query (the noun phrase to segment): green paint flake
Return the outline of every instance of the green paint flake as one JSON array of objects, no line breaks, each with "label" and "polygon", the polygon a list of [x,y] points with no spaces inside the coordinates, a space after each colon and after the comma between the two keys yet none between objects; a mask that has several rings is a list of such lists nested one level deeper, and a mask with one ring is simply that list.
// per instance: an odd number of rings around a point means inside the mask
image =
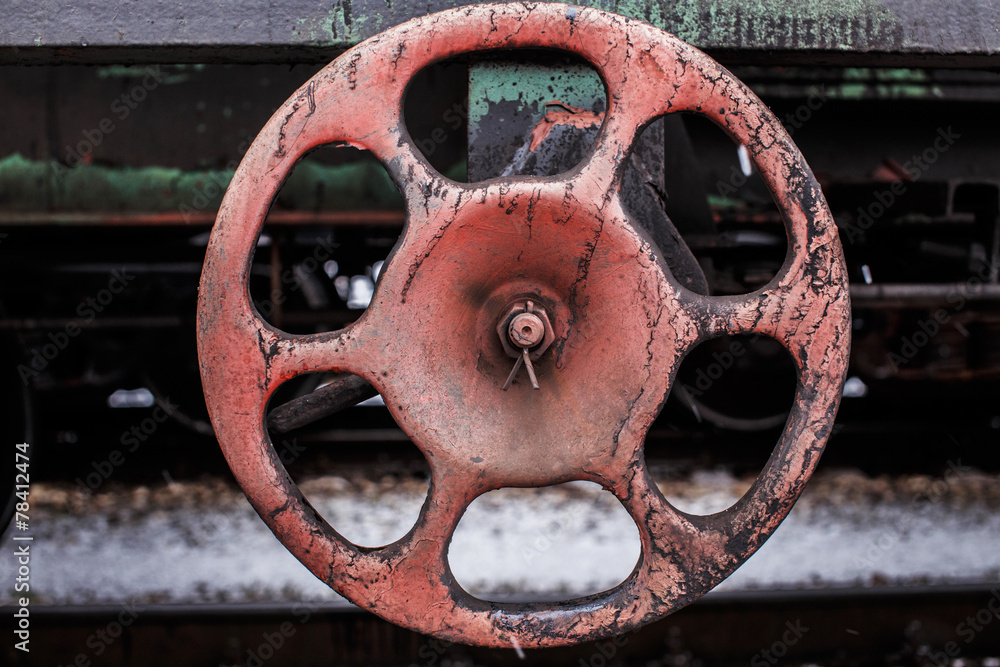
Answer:
[{"label": "green paint flake", "polygon": [[98,79],[131,79],[136,78],[141,79],[149,74],[149,68],[144,66],[139,67],[135,67],[123,65],[114,65],[97,68],[97,75]]},{"label": "green paint flake", "polygon": [[183,83],[191,79],[192,73],[201,71],[205,68],[205,64],[173,64],[171,65],[157,65],[137,66],[113,65],[98,68],[96,74],[98,79],[128,79],[141,80],[149,76],[154,71],[161,82],[168,85]]},{"label": "green paint flake", "polygon": [[920,83],[929,81],[930,77],[927,71],[920,69],[898,68],[890,68],[886,69],[879,69],[873,70],[875,77],[879,80],[900,83]]},{"label": "green paint flake", "polygon": [[867,98],[888,99],[939,99],[943,94],[940,86],[931,83],[929,74],[925,70],[903,69],[879,70],[881,69],[853,68],[845,71],[845,82],[838,85],[826,85],[825,90],[827,96],[836,99],[858,100]]},{"label": "green paint flake", "polygon": [[343,4],[337,2],[321,26],[314,26],[311,35],[313,41],[322,43],[323,42],[335,43],[339,41],[349,41],[356,42],[361,40],[356,37],[351,40],[351,26],[348,24]]},{"label": "green paint flake", "polygon": [[782,48],[863,49],[873,44],[898,41],[899,21],[894,13],[875,0],[678,0],[667,12],[661,27],[694,44],[708,47],[716,45]]},{"label": "green paint flake", "polygon": [[[352,0],[337,0],[332,6],[325,18],[320,20],[318,25],[312,25],[309,33],[311,41],[319,45],[344,47],[355,44],[388,28],[391,24],[386,22],[385,18],[390,12],[390,4],[384,0],[373,0],[369,3]],[[444,5],[439,8],[443,9],[453,5]]]}]

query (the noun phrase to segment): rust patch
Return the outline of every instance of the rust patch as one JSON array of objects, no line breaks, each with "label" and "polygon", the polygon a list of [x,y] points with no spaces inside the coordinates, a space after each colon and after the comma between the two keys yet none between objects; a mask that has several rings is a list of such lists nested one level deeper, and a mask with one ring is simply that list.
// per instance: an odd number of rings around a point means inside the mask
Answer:
[{"label": "rust patch", "polygon": [[555,125],[567,125],[582,129],[598,126],[603,122],[604,114],[574,107],[555,100],[547,103],[544,117],[531,132],[531,142],[529,148],[532,152],[537,150],[540,145],[548,136]]}]

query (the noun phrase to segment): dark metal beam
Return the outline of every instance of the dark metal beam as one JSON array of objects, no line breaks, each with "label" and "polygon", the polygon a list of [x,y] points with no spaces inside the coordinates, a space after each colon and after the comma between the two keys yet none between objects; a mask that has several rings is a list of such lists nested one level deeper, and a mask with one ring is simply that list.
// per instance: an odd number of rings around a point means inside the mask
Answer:
[{"label": "dark metal beam", "polygon": [[[722,665],[776,664],[768,647],[781,643],[785,663],[877,662],[923,650],[932,658],[950,662],[944,648],[974,664],[1000,650],[1000,635],[990,626],[966,639],[972,618],[1000,596],[993,585],[852,588],[836,590],[714,592],[670,616],[627,635],[577,646],[527,651],[518,663],[526,667],[598,664],[666,664],[696,661]],[[286,623],[291,629],[276,655],[287,664],[310,666],[465,662],[492,667],[512,664],[514,649],[501,650],[446,644],[393,625],[365,611],[336,602],[289,602],[282,604],[138,605],[135,622],[123,630],[128,640],[111,644],[102,664],[168,665],[241,661]],[[96,629],[115,623],[124,608],[120,605],[60,607],[40,605],[32,609],[39,664],[57,664],[76,654]],[[794,641],[780,642],[794,628],[802,628]],[[12,663],[14,650],[10,644],[1,649]],[[13,614],[14,606],[0,607],[1,614]]]},{"label": "dark metal beam", "polygon": [[1000,284],[984,284],[977,278],[975,282],[924,284],[853,284],[850,289],[852,305],[856,307],[880,307],[897,306],[901,307],[934,306],[980,301],[1000,301]]},{"label": "dark metal beam", "polygon": [[[469,3],[465,0],[286,0],[278,4],[268,0],[146,0],[140,4],[131,0],[35,0],[27,4],[6,1],[0,26],[0,63],[269,62],[325,61],[344,48],[413,17]],[[673,3],[648,0],[587,0],[579,4],[593,5],[650,22],[729,62],[864,64],[894,66],[902,64],[1000,67],[1000,5],[993,0],[805,0],[797,3],[784,0],[679,0]]]}]

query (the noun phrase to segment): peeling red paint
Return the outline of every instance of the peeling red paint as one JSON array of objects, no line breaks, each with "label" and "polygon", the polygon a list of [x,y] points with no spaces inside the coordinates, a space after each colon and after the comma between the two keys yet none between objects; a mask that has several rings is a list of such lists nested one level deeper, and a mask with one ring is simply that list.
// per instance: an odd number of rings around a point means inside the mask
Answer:
[{"label": "peeling red paint", "polygon": [[546,111],[542,119],[531,132],[531,142],[529,147],[530,151],[536,151],[541,144],[548,136],[555,125],[567,125],[583,129],[600,125],[604,117],[604,113],[597,113],[568,105],[555,100],[546,104]]},{"label": "peeling red paint", "polygon": [[[815,467],[832,427],[847,367],[850,325],[846,270],[836,227],[815,178],[777,119],[745,86],[702,52],[648,25],[601,11],[558,4],[493,4],[451,10],[413,20],[356,46],[325,68],[276,112],[248,151],[224,199],[207,252],[199,296],[198,341],[203,384],[213,424],[232,471],[258,513],[288,549],[316,575],[350,600],[398,624],[451,640],[480,645],[536,647],[575,643],[625,632],[679,609],[720,583],[760,546],[788,513]],[[592,63],[606,82],[610,107],[592,153],[579,168],[556,177],[454,183],[432,170],[408,138],[398,104],[411,77],[426,65],[471,50],[542,47],[573,51]],[[339,332],[294,337],[263,322],[249,300],[247,281],[256,240],[272,200],[295,162],[315,146],[341,141],[373,152],[393,175],[407,203],[407,228],[387,262],[371,306],[356,323]],[[628,223],[619,194],[622,165],[640,129],[660,114],[687,110],[708,116],[746,148],[786,219],[789,257],[772,283],[750,295],[717,297],[696,295],[677,284],[658,251]],[[376,386],[396,420],[430,460],[431,494],[410,534],[381,549],[360,549],[335,532],[309,505],[279,460],[264,429],[266,403],[278,385],[297,374],[315,371],[353,372]],[[773,336],[787,348],[799,369],[794,407],[776,448],[755,484],[735,506],[711,516],[689,516],[668,504],[646,471],[641,445],[688,350],[707,337],[752,332]],[[474,599],[454,582],[447,563],[447,546],[464,509],[481,493],[505,486],[543,486],[570,480],[596,481],[617,496],[638,525],[643,553],[632,574],[616,588],[584,599],[527,606]],[[541,392],[520,381],[501,391],[511,366],[496,329],[507,305],[525,297],[542,306],[552,322],[554,342],[535,365]]]}]

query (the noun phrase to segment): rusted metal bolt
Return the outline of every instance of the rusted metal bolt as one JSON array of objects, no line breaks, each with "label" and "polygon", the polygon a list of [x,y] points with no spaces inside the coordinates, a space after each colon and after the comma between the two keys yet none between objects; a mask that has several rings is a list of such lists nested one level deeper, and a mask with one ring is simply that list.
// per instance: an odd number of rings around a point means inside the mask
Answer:
[{"label": "rusted metal bolt", "polygon": [[536,314],[524,312],[515,316],[511,321],[508,327],[508,336],[511,343],[520,348],[530,348],[536,346],[542,341],[545,331],[545,326],[543,322]]},{"label": "rusted metal bolt", "polygon": [[532,360],[538,359],[551,345],[555,339],[553,326],[546,309],[532,299],[522,298],[513,302],[505,308],[497,323],[497,332],[505,352],[512,358],[520,357],[524,349],[528,349]]}]

